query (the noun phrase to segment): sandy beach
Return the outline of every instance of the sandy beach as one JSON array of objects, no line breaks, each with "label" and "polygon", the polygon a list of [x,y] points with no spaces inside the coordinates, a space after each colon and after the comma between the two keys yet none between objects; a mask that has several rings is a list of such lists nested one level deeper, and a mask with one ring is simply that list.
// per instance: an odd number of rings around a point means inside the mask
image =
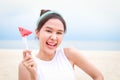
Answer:
[{"label": "sandy beach", "polygon": [[[83,50],[85,51],[81,51],[98,69],[103,73],[105,79],[103,80],[120,80],[120,61],[119,63],[120,59],[120,51],[97,51],[99,50],[95,51],[87,51]],[[17,50],[9,49],[0,49],[0,80],[18,80],[18,65],[22,58],[22,50],[16,49]],[[75,68],[75,74],[77,78],[77,80],[92,80],[89,76],[85,74],[82,70],[77,68],[76,66]],[[35,50],[33,50],[33,53],[37,51]]]}]

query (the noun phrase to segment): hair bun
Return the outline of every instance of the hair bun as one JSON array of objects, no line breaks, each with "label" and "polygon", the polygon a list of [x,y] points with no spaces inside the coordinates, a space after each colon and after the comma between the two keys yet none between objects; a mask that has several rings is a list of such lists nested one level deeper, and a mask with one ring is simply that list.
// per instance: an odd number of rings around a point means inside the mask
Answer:
[{"label": "hair bun", "polygon": [[42,9],[40,15],[40,16],[49,11],[51,10],[48,10]]}]

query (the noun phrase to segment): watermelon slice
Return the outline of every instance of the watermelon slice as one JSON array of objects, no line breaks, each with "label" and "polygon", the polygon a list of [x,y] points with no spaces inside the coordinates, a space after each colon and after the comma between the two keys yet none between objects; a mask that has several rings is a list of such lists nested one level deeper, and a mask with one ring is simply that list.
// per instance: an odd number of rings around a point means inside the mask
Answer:
[{"label": "watermelon slice", "polygon": [[18,27],[22,37],[24,37],[29,35],[33,32],[22,27]]}]

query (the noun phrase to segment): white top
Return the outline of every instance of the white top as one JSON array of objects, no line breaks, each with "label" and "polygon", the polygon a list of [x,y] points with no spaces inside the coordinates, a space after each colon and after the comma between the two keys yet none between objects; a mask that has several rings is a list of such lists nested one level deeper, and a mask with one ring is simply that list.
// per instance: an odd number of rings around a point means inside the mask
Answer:
[{"label": "white top", "polygon": [[39,80],[75,80],[74,70],[73,70],[72,66],[68,60],[64,53],[64,50],[62,49],[57,49],[54,57],[51,61],[45,61],[41,60],[36,57],[35,56],[35,61],[37,65],[38,79]]}]

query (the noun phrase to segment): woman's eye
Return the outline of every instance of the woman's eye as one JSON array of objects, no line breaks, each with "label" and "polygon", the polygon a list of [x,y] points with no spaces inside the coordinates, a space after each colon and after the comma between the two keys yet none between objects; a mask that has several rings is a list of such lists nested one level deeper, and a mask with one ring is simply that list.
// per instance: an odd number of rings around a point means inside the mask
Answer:
[{"label": "woman's eye", "polygon": [[62,34],[62,32],[57,32],[57,34]]},{"label": "woman's eye", "polygon": [[49,30],[46,30],[46,31],[51,33],[53,31]]}]

